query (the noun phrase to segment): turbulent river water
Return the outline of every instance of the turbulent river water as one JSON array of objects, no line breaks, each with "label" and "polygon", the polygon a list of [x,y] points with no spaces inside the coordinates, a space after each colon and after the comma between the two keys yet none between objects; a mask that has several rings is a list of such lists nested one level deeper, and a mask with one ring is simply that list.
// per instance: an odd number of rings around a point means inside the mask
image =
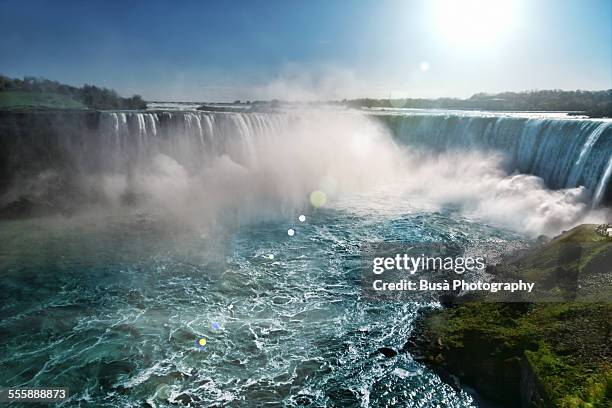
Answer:
[{"label": "turbulent river water", "polygon": [[[361,250],[368,242],[450,242],[494,261],[502,253],[528,245],[540,233],[552,234],[583,220],[600,220],[605,209],[591,210],[594,192],[577,184],[551,191],[540,177],[511,172],[502,153],[457,150],[433,153],[403,146],[385,124],[364,115],[317,113],[297,117],[267,114],[135,113],[104,113],[92,130],[63,129],[51,144],[63,152],[62,161],[41,157],[42,167],[30,172],[21,166],[5,196],[61,201],[51,187],[37,197],[34,192],[58,183],[78,192],[80,211],[23,220],[0,220],[0,338],[0,385],[5,386],[69,386],[71,398],[60,406],[154,407],[187,406],[353,406],[458,407],[479,406],[469,393],[452,389],[407,352],[388,358],[377,352],[379,347],[403,348],[419,310],[436,304],[364,300],[360,293]],[[312,191],[324,192],[327,201],[321,208],[308,202]],[[593,139],[586,135],[587,155],[601,152]]]}]

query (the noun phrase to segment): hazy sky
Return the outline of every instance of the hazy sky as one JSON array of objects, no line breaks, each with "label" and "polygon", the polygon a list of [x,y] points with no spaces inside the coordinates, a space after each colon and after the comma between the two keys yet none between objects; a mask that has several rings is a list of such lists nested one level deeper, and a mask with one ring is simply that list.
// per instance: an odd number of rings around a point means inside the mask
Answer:
[{"label": "hazy sky", "polygon": [[612,0],[501,0],[361,1],[357,0],[261,1],[156,1],[150,0],[109,1],[88,0],[66,1],[0,0],[0,73],[14,77],[29,75],[42,76],[75,85],[90,83],[113,88],[125,95],[139,93],[149,100],[218,100],[283,98],[288,99],[324,99],[362,96],[383,97],[428,97],[451,96],[465,97],[477,92],[537,89],[612,89]]}]

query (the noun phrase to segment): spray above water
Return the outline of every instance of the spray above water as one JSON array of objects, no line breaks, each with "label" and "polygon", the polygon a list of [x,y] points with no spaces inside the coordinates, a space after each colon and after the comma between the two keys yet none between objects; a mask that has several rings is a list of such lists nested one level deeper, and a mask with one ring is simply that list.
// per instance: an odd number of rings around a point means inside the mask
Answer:
[{"label": "spray above water", "polygon": [[443,207],[454,207],[463,215],[478,220],[505,227],[533,236],[541,234],[555,235],[580,223],[587,222],[603,222],[607,209],[591,210],[589,203],[589,196],[583,187],[555,190],[548,190],[541,178],[532,175],[518,174],[508,175],[503,168],[503,156],[489,153],[475,151],[471,153],[461,152],[447,152],[442,154],[420,153],[405,153],[409,165],[408,176],[404,184],[403,193],[405,197],[416,197],[428,203]]},{"label": "spray above water", "polygon": [[507,227],[534,236],[541,234],[553,235],[584,221],[598,222],[604,219],[604,211],[590,211],[587,192],[582,187],[557,190],[548,190],[542,180],[536,176],[519,174],[507,175],[503,169],[504,156],[476,151],[451,151],[441,154],[419,152],[407,146],[398,146],[386,128],[368,116],[328,111],[311,111],[292,117],[282,117],[286,122],[274,132],[263,131],[253,124],[269,119],[264,115],[251,117],[242,114],[244,134],[220,156],[203,165],[198,171],[190,173],[176,161],[166,156],[157,156],[152,159],[153,166],[139,169],[134,188],[149,198],[148,202],[191,225],[206,225],[222,223],[241,223],[289,216],[309,207],[316,208],[333,206],[336,197],[388,189],[401,190],[400,203],[387,203],[394,206],[414,206],[416,202],[441,207],[455,206],[460,213],[471,218]]},{"label": "spray above water", "polygon": [[[436,238],[475,242],[496,239],[493,245],[505,247],[520,238],[501,229],[481,227],[482,222],[504,225],[529,234],[550,233],[590,216],[583,188],[550,191],[536,176],[505,173],[501,156],[475,151],[422,152],[399,144],[374,117],[352,113],[312,111],[292,114],[125,113],[104,113],[100,135],[85,135],[62,144],[65,162],[43,162],[45,177],[33,176],[52,198],[56,186],[71,186],[57,195],[76,201],[81,196],[89,197],[100,209],[117,211],[121,217],[77,217],[8,223],[1,237],[9,244],[0,260],[7,274],[7,317],[3,330],[16,338],[3,348],[16,373],[7,373],[17,385],[73,381],[73,402],[87,401],[93,404],[137,405],[146,400],[152,407],[176,402],[200,405],[269,402],[269,396],[291,394],[286,399],[317,406],[335,405],[331,399],[342,384],[338,402],[349,393],[366,396],[373,406],[394,404],[397,396],[421,391],[426,405],[473,406],[467,394],[441,385],[436,376],[408,358],[372,359],[382,346],[399,350],[410,334],[419,304],[389,301],[374,308],[364,307],[354,272],[359,260],[355,255],[364,242]],[[25,334],[22,323],[38,318],[42,311],[52,324]],[[15,194],[27,194],[30,183],[16,184]],[[94,382],[83,369],[106,374]],[[43,367],[33,377],[31,367]],[[58,339],[50,348],[48,336]],[[270,218],[278,222],[257,223]],[[347,345],[338,353],[338,343]]]},{"label": "spray above water", "polygon": [[[583,188],[571,188],[553,191],[546,188],[542,180],[534,176],[505,173],[502,166],[504,157],[488,152],[479,153],[477,148],[448,150],[444,153],[425,153],[405,144],[398,144],[384,123],[370,115],[332,110],[305,110],[300,112],[230,114],[195,112],[101,113],[99,127],[95,134],[87,134],[82,128],[77,136],[60,134],[57,145],[65,162],[44,163],[47,168],[35,174],[16,178],[11,190],[1,198],[5,201],[24,196],[47,202],[67,197],[70,202],[96,202],[99,207],[121,209],[127,204],[137,207],[171,225],[196,229],[207,235],[214,229],[232,227],[268,219],[284,219],[318,208],[332,208],[339,197],[388,189],[404,194],[384,205],[409,207],[424,202],[438,208],[452,206],[469,217],[502,225],[530,234],[553,234],[583,221],[603,219],[602,211],[591,212],[587,204],[589,197]],[[593,136],[578,161],[581,168],[598,137]],[[595,196],[603,195],[601,186]],[[57,191],[59,185],[67,190]]]},{"label": "spray above water", "polygon": [[[213,158],[202,157],[201,163],[190,168],[181,164],[182,158],[159,152],[137,166],[130,180],[125,180],[135,197],[142,197],[141,204],[152,211],[171,216],[183,224],[205,228],[211,225],[241,224],[265,219],[285,217],[307,210],[310,206],[318,208],[339,195],[367,191],[375,187],[383,180],[390,180],[400,174],[401,153],[382,126],[360,115],[340,115],[335,112],[305,112],[298,116],[249,114],[231,116],[238,124],[239,135],[225,136],[229,139]],[[281,125],[274,128],[265,125],[276,120]],[[351,147],[356,144],[361,148],[356,150]]]}]

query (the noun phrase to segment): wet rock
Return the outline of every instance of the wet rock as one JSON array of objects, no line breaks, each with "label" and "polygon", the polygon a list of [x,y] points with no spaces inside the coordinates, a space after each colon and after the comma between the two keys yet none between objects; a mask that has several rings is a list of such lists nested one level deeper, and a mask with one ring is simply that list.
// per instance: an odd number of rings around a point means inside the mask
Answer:
[{"label": "wet rock", "polygon": [[394,357],[398,354],[397,351],[391,348],[386,347],[382,347],[378,349],[378,352],[382,354],[386,357],[389,358]]},{"label": "wet rock", "polygon": [[461,383],[458,377],[450,373],[446,370],[440,367],[432,367],[433,371],[438,375],[443,382],[451,386],[457,392],[461,391]]},{"label": "wet rock", "polygon": [[181,393],[183,394],[179,394],[175,399],[174,397],[174,402],[175,402],[182,405],[187,406],[193,407],[200,406],[201,400],[200,398],[195,395],[188,394],[184,393]]},{"label": "wet rock", "polygon": [[36,205],[30,200],[26,198],[22,197],[17,200],[10,203],[0,208],[0,219],[12,219],[25,218],[34,215],[36,209]]},{"label": "wet rock", "polygon": [[311,398],[309,396],[305,395],[298,395],[294,400],[296,405],[301,406],[308,406],[312,404],[313,402]]},{"label": "wet rock", "polygon": [[408,339],[408,340],[403,346],[401,349],[401,352],[408,352],[412,350],[416,350],[418,346],[417,346],[416,342],[412,339]]}]

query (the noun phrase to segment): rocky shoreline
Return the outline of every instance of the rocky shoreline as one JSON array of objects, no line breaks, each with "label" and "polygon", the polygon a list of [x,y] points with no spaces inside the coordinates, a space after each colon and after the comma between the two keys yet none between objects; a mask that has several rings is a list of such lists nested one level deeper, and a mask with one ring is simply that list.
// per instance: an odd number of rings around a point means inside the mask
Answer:
[{"label": "rocky shoreline", "polygon": [[[444,309],[432,309],[423,314],[415,324],[412,336],[403,348],[440,375],[441,379],[456,389],[466,386],[472,387],[482,396],[504,407],[568,407],[600,408],[612,406],[612,304],[609,297],[604,301],[592,301],[591,293],[570,297],[573,301],[539,303],[535,302],[493,303],[473,297],[469,300],[444,299]],[[582,251],[578,259],[565,259],[566,265],[557,265],[553,272],[557,274],[566,274],[573,269],[579,270],[581,282],[607,280],[608,290],[612,279],[612,263],[608,262],[612,253],[612,239],[597,233],[594,225],[582,225],[567,232],[519,257],[511,263],[525,267],[524,261],[538,259],[545,263],[549,252],[569,243],[581,245]],[[555,290],[566,291],[565,280],[560,279],[561,284]]]}]

